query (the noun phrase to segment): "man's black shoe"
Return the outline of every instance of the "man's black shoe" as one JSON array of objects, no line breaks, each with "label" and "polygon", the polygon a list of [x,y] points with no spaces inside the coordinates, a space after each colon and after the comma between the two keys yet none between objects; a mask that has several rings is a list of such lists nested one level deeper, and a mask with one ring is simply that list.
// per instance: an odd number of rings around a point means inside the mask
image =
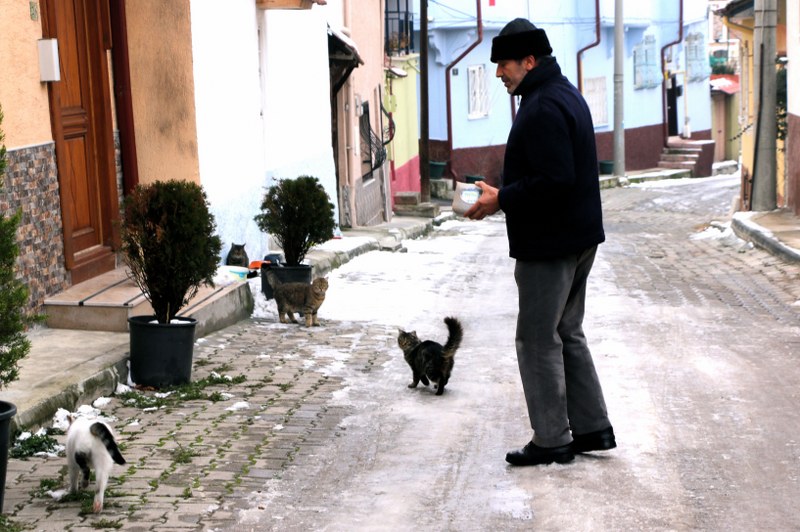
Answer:
[{"label": "man's black shoe", "polygon": [[612,426],[602,430],[580,435],[573,434],[572,451],[575,453],[582,453],[594,451],[601,451],[608,450],[616,448],[616,442]]},{"label": "man's black shoe", "polygon": [[537,465],[549,464],[554,462],[559,463],[566,463],[574,460],[574,454],[570,444],[557,447],[549,448],[540,447],[531,442],[520,450],[508,452],[506,456],[506,461],[511,464],[516,466]]}]

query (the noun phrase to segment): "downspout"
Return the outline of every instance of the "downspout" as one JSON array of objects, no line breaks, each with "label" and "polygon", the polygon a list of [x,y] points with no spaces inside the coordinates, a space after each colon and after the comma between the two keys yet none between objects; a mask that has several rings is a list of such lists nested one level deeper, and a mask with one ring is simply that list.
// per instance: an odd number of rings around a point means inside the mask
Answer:
[{"label": "downspout", "polygon": [[447,66],[445,72],[446,80],[446,102],[447,124],[447,137],[448,161],[450,164],[450,173],[456,177],[452,169],[452,151],[453,147],[452,132],[452,113],[451,90],[451,69],[458,63],[471,51],[483,41],[483,31],[481,7],[481,0],[476,0],[477,18],[477,40],[473,43],[452,62]]},{"label": "downspout", "polygon": [[681,43],[683,39],[683,0],[680,0],[679,6],[678,35],[677,40],[668,43],[661,48],[661,68],[663,80],[662,83],[662,130],[664,138],[664,145],[666,146],[669,136],[667,110],[667,95],[666,60],[665,56],[667,48]]},{"label": "downspout", "polygon": [[599,0],[595,0],[595,40],[591,43],[579,50],[576,55],[577,61],[577,87],[579,92],[583,93],[583,77],[582,58],[582,54],[589,49],[598,45],[601,40],[601,28]]}]

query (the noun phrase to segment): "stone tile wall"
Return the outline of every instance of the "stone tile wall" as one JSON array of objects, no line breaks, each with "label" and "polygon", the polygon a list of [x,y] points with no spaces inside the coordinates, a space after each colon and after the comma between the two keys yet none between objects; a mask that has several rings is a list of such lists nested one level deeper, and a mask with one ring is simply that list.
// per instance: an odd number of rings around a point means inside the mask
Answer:
[{"label": "stone tile wall", "polygon": [[0,212],[9,217],[21,208],[22,218],[18,229],[20,254],[17,261],[19,276],[29,289],[31,310],[40,311],[45,298],[69,287],[69,278],[64,264],[62,223],[54,144],[50,143],[7,151],[7,168],[0,187]]}]

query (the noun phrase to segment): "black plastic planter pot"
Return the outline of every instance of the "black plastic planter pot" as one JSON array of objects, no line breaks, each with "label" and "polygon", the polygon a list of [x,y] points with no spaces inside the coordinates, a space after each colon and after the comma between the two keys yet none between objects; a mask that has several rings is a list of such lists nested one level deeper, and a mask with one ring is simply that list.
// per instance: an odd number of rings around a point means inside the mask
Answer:
[{"label": "black plastic planter pot", "polygon": [[16,414],[17,409],[14,404],[4,401],[0,401],[0,514],[3,510],[4,495],[9,449],[11,444],[10,437],[10,424],[12,419]]},{"label": "black plastic planter pot", "polygon": [[134,316],[128,318],[130,333],[130,365],[131,379],[135,384],[160,388],[189,383],[191,378],[194,339],[197,320],[190,318],[180,318],[180,322],[167,324],[154,323],[154,316]]},{"label": "black plastic planter pot", "polygon": [[279,281],[283,283],[294,282],[311,283],[312,279],[312,268],[310,265],[288,266],[280,266],[262,265],[261,272],[261,278],[262,290],[267,300],[273,299],[273,290],[267,279],[266,272],[270,270],[275,273]]}]

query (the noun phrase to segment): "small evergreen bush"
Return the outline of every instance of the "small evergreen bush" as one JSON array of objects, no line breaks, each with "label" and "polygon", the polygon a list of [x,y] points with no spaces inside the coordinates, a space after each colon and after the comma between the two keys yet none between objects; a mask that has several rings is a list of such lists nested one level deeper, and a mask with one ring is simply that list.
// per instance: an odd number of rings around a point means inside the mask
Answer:
[{"label": "small evergreen bush", "polygon": [[169,323],[197,292],[202,283],[213,286],[213,277],[220,261],[221,240],[215,233],[215,221],[209,207],[206,195],[201,186],[188,181],[168,180],[139,185],[125,198],[123,220],[121,228],[122,249],[124,261],[130,269],[132,278],[151,304],[159,323]]},{"label": "small evergreen bush", "polygon": [[301,176],[294,179],[282,179],[268,189],[262,201],[261,212],[254,218],[259,228],[273,236],[282,249],[288,266],[296,266],[300,265],[308,251],[315,245],[323,243],[332,238],[336,225],[334,219],[334,206],[318,179],[311,176]]},{"label": "small evergreen bush", "polygon": [[[26,285],[16,278],[15,273],[16,260],[19,253],[16,235],[22,212],[18,211],[10,218],[0,211],[0,389],[18,378],[18,363],[29,353],[31,346],[30,341],[24,334],[27,327],[34,319],[27,311],[29,293]],[[2,187],[7,163],[3,132],[0,128],[0,187]],[[0,127],[3,119],[2,109],[0,106]]]}]

